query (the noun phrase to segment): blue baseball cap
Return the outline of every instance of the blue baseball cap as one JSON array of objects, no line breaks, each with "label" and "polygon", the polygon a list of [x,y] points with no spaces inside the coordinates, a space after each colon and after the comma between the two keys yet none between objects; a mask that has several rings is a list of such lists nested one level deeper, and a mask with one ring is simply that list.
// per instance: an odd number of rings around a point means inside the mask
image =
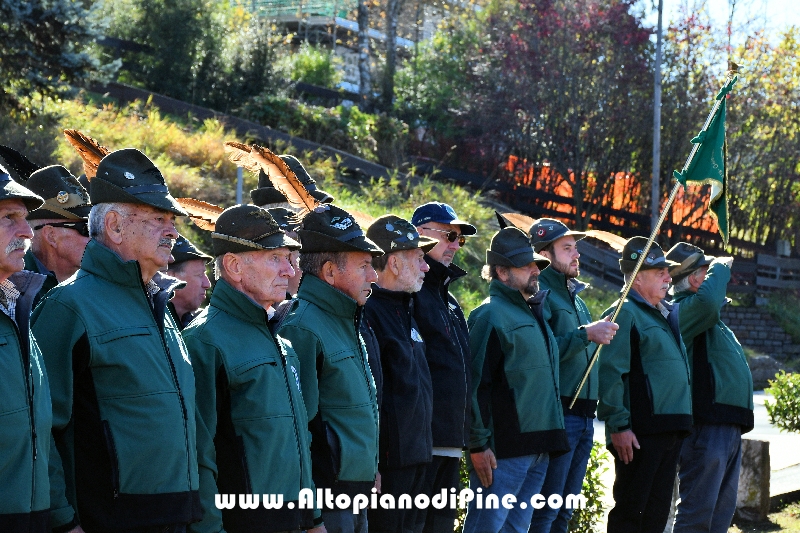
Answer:
[{"label": "blue baseball cap", "polygon": [[435,222],[460,226],[462,235],[469,236],[478,233],[475,227],[465,221],[459,219],[455,211],[450,205],[439,202],[430,202],[417,207],[414,212],[411,221],[414,226],[418,226],[430,222]]}]

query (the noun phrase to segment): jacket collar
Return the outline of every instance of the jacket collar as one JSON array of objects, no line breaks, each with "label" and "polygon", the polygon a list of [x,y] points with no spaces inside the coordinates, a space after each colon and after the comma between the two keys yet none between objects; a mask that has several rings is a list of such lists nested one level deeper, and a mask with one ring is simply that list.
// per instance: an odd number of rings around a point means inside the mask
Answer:
[{"label": "jacket collar", "polygon": [[382,288],[373,282],[372,289],[372,293],[370,296],[370,300],[384,300],[393,304],[402,306],[404,309],[408,309],[412,301],[412,294],[407,292],[399,291],[394,291]]},{"label": "jacket collar", "polygon": [[17,326],[27,341],[28,337],[29,321],[34,299],[43,286],[46,279],[45,275],[25,270],[21,270],[12,274],[8,279],[21,294],[18,300],[15,314]]},{"label": "jacket collar", "polygon": [[266,325],[268,321],[267,311],[248,296],[232,287],[228,282],[220,278],[216,283],[210,299],[210,305],[219,309],[229,314],[235,318],[260,325]]},{"label": "jacket collar", "polygon": [[[490,282],[489,291],[490,296],[503,299],[517,307],[528,310],[528,303],[522,295],[519,290],[513,289],[496,279],[495,279]],[[532,301],[544,291],[541,291],[531,298]]]},{"label": "jacket collar", "polygon": [[[679,312],[678,314],[679,304],[676,302],[670,302],[666,300],[661,300],[660,304],[664,306],[668,312],[668,316],[664,317],[669,326],[672,333],[675,338],[678,345],[680,346],[682,342],[678,318],[679,320]],[[636,302],[641,305],[649,308],[663,318],[663,315],[659,309],[648,302],[637,292],[633,289],[631,289],[628,294],[628,298]]]},{"label": "jacket collar", "polygon": [[589,285],[575,278],[569,278],[563,273],[550,266],[542,271],[539,276],[552,290],[559,292],[565,291],[574,299],[575,295],[586,289]]},{"label": "jacket collar", "polygon": [[431,269],[426,273],[423,284],[433,284],[439,287],[448,285],[454,280],[464,276],[468,273],[456,265],[452,263],[448,267],[425,254],[424,259]]},{"label": "jacket collar", "polygon": [[[116,253],[95,239],[91,239],[88,243],[81,262],[81,269],[115,284],[127,287],[141,289],[143,285],[139,263],[135,260],[125,261]],[[161,289],[170,293],[179,288],[184,287],[187,283],[157,271],[152,279]]]},{"label": "jacket collar", "polygon": [[357,316],[358,306],[356,301],[313,274],[304,274],[298,291],[297,298],[311,302],[328,314],[344,318],[352,319]]},{"label": "jacket collar", "polygon": [[30,248],[26,253],[24,257],[24,266],[25,270],[34,272],[45,275],[45,276],[55,278],[55,274],[46,267],[36,256]]}]

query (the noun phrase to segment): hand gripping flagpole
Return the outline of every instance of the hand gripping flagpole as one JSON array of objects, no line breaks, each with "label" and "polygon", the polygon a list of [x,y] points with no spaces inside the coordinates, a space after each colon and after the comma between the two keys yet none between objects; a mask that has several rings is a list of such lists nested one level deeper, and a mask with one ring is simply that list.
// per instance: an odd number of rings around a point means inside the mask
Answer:
[{"label": "hand gripping flagpole", "polygon": [[[615,309],[609,321],[615,322],[623,304],[640,269],[682,185],[681,181],[676,181],[664,207],[641,253],[633,271],[629,276],[629,281],[624,287]],[[598,358],[603,344],[598,344],[590,360],[569,406],[570,410],[574,406],[591,371]],[[723,89],[733,82],[738,71],[739,66],[729,60]],[[722,103],[722,99],[717,99],[703,126],[701,132],[707,129]],[[686,173],[702,143],[694,144],[681,172]]]}]

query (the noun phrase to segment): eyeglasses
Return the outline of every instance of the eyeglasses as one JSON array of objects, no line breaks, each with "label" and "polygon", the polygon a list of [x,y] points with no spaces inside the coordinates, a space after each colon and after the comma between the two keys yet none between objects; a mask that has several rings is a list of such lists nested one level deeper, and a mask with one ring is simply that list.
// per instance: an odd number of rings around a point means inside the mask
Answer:
[{"label": "eyeglasses", "polygon": [[445,233],[447,241],[452,243],[458,240],[459,247],[463,247],[466,242],[466,237],[454,231],[450,231],[442,230],[431,228],[422,228],[424,229],[441,233]]},{"label": "eyeglasses", "polygon": [[37,230],[42,228],[46,226],[57,227],[62,227],[74,230],[84,237],[90,237],[89,233],[88,224],[86,221],[77,221],[73,222],[57,222],[44,224],[36,226],[31,229]]}]

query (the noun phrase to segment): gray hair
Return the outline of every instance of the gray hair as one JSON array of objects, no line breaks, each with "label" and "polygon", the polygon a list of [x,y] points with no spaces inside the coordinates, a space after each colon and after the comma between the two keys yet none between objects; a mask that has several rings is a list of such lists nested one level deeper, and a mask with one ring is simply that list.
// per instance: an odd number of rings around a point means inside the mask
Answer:
[{"label": "gray hair", "polygon": [[[214,261],[214,277],[215,281],[216,281],[224,277],[223,275],[225,271],[223,260],[226,254],[228,253],[217,256]],[[243,264],[251,264],[254,260],[252,256],[249,252],[242,252],[238,253],[228,252],[242,259]]]},{"label": "gray hair", "polygon": [[673,285],[673,292],[676,293],[687,291],[691,289],[691,284],[688,278],[695,273],[691,273]]},{"label": "gray hair", "polygon": [[498,268],[505,268],[498,265],[483,265],[481,272],[481,278],[487,281],[491,281],[498,278]]},{"label": "gray hair", "polygon": [[302,272],[312,274],[318,277],[325,263],[332,262],[336,265],[339,271],[344,271],[347,264],[347,252],[303,252],[301,248],[300,254],[299,267]]},{"label": "gray hair", "polygon": [[101,242],[105,242],[105,236],[104,225],[107,214],[112,211],[125,215],[129,215],[128,204],[112,202],[110,203],[103,203],[92,206],[88,220],[89,233],[91,237]]}]

